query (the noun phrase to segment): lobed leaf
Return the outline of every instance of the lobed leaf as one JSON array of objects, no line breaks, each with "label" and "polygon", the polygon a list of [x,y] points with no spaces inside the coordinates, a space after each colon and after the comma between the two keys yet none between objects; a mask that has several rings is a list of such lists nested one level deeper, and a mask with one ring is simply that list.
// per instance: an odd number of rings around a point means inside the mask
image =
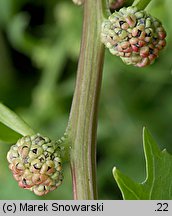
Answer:
[{"label": "lobed leaf", "polygon": [[124,199],[129,200],[171,200],[172,198],[172,155],[169,154],[166,150],[160,151],[160,150],[150,134],[147,129],[144,128],[143,133],[143,141],[144,151],[146,162],[146,179],[145,181],[141,183],[137,183],[132,180],[117,169],[115,167],[113,170],[113,174],[116,181],[122,193]]}]

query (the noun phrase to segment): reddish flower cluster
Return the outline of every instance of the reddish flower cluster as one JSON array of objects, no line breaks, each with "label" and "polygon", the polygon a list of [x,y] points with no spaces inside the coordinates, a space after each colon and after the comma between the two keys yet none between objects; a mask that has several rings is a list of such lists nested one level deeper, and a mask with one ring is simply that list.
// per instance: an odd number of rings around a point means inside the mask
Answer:
[{"label": "reddish flower cluster", "polygon": [[102,41],[109,50],[114,55],[120,56],[123,61],[127,64],[132,64],[139,67],[143,67],[153,63],[155,59],[166,44],[165,37],[166,37],[166,33],[161,23],[158,19],[154,18],[142,10],[139,10],[135,7],[132,6],[127,8],[121,8],[118,12],[114,12],[109,18],[109,19],[104,21],[102,25],[102,30],[101,37]]},{"label": "reddish flower cluster", "polygon": [[7,155],[7,159],[10,164],[9,165],[14,177],[18,182],[19,186],[25,189],[28,189],[34,192],[35,194],[40,196],[46,194],[51,191],[55,189],[61,184],[63,179],[61,162],[60,155],[60,151],[59,147],[57,147],[55,142],[52,142],[49,138],[40,136],[39,134],[32,136],[26,136],[19,139],[17,143],[11,147]]}]

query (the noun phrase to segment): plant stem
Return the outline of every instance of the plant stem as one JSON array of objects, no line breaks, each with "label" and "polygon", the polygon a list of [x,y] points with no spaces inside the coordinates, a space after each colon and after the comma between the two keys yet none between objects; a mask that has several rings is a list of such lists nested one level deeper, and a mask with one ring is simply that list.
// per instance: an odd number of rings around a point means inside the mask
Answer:
[{"label": "plant stem", "polygon": [[70,158],[70,147],[68,138],[66,133],[65,132],[64,136],[63,136],[58,140],[56,141],[57,147],[57,148],[60,147],[61,151],[61,156],[64,164],[64,162],[69,162]]},{"label": "plant stem", "polygon": [[84,3],[84,12],[83,31],[82,38],[80,55],[78,67],[76,85],[72,105],[67,134],[68,132],[68,139],[71,144],[71,168],[73,183],[73,187],[74,199],[82,200],[97,199],[96,174],[96,145],[97,123],[98,104],[101,85],[102,75],[102,70],[104,58],[104,47],[100,40],[101,23],[104,18],[103,14],[105,10],[106,4],[106,0],[86,0]]},{"label": "plant stem", "polygon": [[136,6],[138,9],[143,10],[144,10],[151,1],[152,0],[141,0],[137,1],[137,0],[133,3],[133,6]]},{"label": "plant stem", "polygon": [[124,4],[128,6],[132,4],[134,1],[135,0],[124,0]]}]

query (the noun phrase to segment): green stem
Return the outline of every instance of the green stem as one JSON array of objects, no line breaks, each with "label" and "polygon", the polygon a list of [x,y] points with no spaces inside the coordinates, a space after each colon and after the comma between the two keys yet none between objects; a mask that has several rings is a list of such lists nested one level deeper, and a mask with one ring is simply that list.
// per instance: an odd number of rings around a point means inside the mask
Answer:
[{"label": "green stem", "polygon": [[103,14],[105,10],[104,9],[106,6],[106,1],[101,0],[86,0],[84,4],[84,13],[83,30],[80,55],[78,67],[76,85],[72,105],[67,134],[68,132],[68,139],[71,144],[71,168],[73,183],[73,187],[74,199],[82,200],[97,199],[96,172],[96,145],[97,123],[98,104],[101,85],[102,75],[102,70],[104,58],[104,47],[100,40],[101,24],[104,18]]},{"label": "green stem", "polygon": [[134,0],[125,0],[124,2],[124,6],[129,6],[133,4]]},{"label": "green stem", "polygon": [[102,9],[102,13],[104,17],[104,19],[107,19],[111,14],[109,4],[109,0],[101,0],[103,5],[104,5]]},{"label": "green stem", "polygon": [[62,137],[58,140],[56,141],[57,147],[57,148],[60,147],[61,151],[61,156],[64,164],[64,162],[69,162],[70,158],[70,152],[71,148],[69,144],[70,144],[66,133],[65,133],[63,137]]},{"label": "green stem", "polygon": [[140,10],[144,10],[151,1],[152,0],[138,0],[140,1],[137,0],[135,2],[134,0],[133,6],[135,6]]}]

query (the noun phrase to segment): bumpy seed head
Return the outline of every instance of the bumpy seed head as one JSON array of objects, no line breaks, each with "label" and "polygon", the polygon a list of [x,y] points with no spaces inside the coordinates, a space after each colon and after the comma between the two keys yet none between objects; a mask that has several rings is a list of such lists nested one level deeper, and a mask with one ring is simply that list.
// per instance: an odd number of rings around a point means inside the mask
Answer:
[{"label": "bumpy seed head", "polygon": [[38,134],[31,136],[26,136],[19,139],[17,143],[11,147],[7,155],[7,159],[10,164],[9,165],[14,177],[18,182],[19,186],[25,189],[28,189],[34,192],[35,194],[40,196],[46,194],[51,191],[55,189],[61,184],[63,179],[62,170],[61,160],[60,147],[57,147],[57,144],[46,137],[43,137]]},{"label": "bumpy seed head", "polygon": [[165,37],[166,37],[166,33],[160,21],[146,13],[146,11],[140,10],[132,6],[127,8],[121,8],[118,12],[114,12],[108,19],[103,22],[102,27],[101,40],[110,51],[113,55],[117,55],[127,64],[131,64],[135,66],[142,67],[146,66],[153,63],[156,57],[158,57],[159,53],[163,48],[166,44]]}]

